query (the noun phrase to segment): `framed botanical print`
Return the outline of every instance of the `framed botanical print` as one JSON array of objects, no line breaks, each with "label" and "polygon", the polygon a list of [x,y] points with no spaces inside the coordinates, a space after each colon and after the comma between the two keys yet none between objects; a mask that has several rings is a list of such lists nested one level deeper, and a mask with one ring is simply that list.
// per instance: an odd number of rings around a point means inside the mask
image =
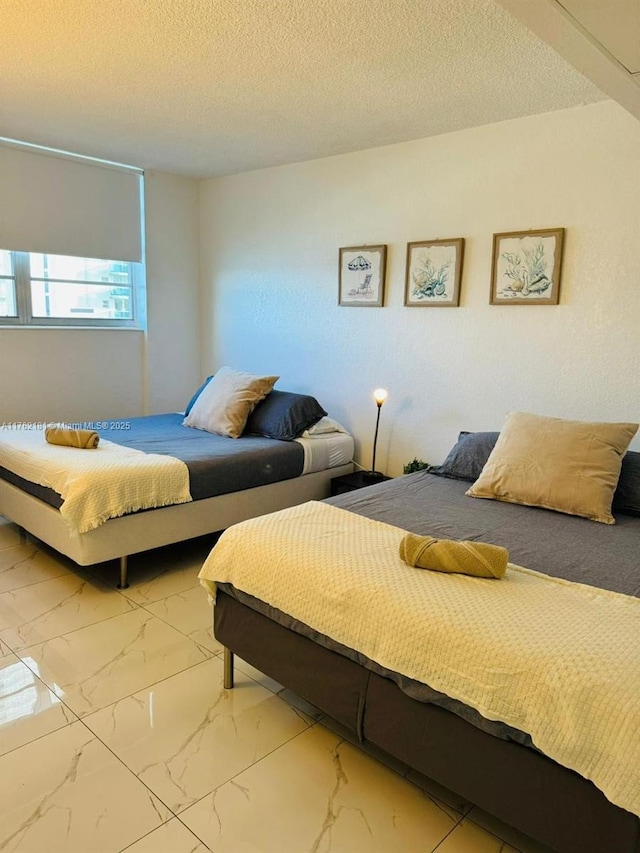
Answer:
[{"label": "framed botanical print", "polygon": [[413,242],[407,244],[407,254],[405,280],[405,295],[404,304],[408,307],[458,307],[460,298],[460,287],[464,245],[464,238]]},{"label": "framed botanical print", "polygon": [[561,266],[564,236],[564,228],[501,233],[494,234],[491,284],[490,305],[521,305],[525,304],[546,305],[556,305],[559,301]]}]

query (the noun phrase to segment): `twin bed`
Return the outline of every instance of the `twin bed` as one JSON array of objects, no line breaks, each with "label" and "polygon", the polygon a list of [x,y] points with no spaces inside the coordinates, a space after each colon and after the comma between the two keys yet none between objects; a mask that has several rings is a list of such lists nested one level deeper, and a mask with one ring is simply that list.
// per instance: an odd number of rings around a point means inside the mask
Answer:
[{"label": "twin bed", "polygon": [[[352,472],[353,437],[330,425],[327,430],[285,441],[247,432],[237,439],[183,426],[183,414],[166,414],[101,423],[99,448],[84,451],[68,447],[53,447],[45,442],[43,425],[23,425],[18,429],[7,427],[0,429],[0,513],[81,566],[116,559],[120,561],[120,587],[127,587],[128,555],[221,530],[244,519],[329,495],[331,478]],[[276,403],[298,406],[309,397],[272,391]],[[167,474],[175,481],[172,487],[157,488]],[[323,412],[315,401],[316,413],[311,419],[318,423]],[[283,421],[275,422],[276,434]]]},{"label": "twin bed", "polygon": [[[557,851],[583,853],[638,853],[640,849],[640,452],[627,452],[614,503],[615,524],[599,524],[585,518],[502,500],[472,500],[466,493],[486,462],[498,434],[493,434],[480,459],[454,459],[452,464],[237,525],[222,536],[202,569],[202,582],[215,597],[214,632],[225,647],[226,686],[232,687],[234,652],[344,724],[361,742],[371,743]],[[398,558],[398,543],[405,532],[499,544],[509,549],[511,565],[502,581],[413,570]]]}]

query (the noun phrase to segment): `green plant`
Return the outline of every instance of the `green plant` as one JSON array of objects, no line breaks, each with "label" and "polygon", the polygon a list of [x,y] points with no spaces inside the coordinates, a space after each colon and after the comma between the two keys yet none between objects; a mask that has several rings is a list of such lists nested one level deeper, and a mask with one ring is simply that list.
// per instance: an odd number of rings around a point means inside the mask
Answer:
[{"label": "green plant", "polygon": [[409,474],[417,471],[426,469],[430,466],[424,460],[415,458],[405,465],[403,470],[404,474]]}]

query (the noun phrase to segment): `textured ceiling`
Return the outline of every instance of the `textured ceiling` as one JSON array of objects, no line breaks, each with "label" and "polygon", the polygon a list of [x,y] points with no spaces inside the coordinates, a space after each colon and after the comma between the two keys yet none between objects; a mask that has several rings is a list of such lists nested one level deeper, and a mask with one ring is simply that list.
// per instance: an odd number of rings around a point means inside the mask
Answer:
[{"label": "textured ceiling", "polygon": [[353,151],[601,100],[604,95],[493,0],[0,0],[0,135],[154,169],[201,177],[219,175]]}]

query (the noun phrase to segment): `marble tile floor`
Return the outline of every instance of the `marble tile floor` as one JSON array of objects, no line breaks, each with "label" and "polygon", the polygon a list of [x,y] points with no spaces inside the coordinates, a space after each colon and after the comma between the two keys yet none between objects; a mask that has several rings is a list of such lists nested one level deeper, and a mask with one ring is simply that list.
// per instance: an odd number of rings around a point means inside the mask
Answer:
[{"label": "marble tile floor", "polygon": [[221,648],[211,633],[211,610],[196,575],[214,540],[208,537],[130,558],[130,589],[118,591],[116,563],[81,569],[29,536],[22,540],[16,527],[0,517],[0,851],[27,853],[123,851],[130,853],[304,853],[428,853],[543,853],[545,848],[489,817],[443,788],[372,750],[363,751],[335,724],[310,705],[243,661],[236,661],[236,688],[223,690]]}]

